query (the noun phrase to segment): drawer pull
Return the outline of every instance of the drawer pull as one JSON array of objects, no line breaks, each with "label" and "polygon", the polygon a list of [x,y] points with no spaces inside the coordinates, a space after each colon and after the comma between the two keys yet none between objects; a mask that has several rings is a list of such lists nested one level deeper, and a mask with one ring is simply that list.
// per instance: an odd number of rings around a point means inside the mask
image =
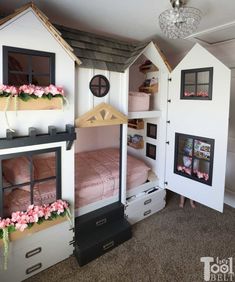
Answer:
[{"label": "drawer pull", "polygon": [[41,268],[42,267],[42,263],[39,263],[35,265],[31,267],[30,266],[27,270],[26,268],[26,273],[27,275],[32,273]]},{"label": "drawer pull", "polygon": [[147,210],[149,211],[145,211],[143,215],[146,216],[150,214],[151,213],[151,209]]},{"label": "drawer pull", "polygon": [[98,220],[96,223],[96,226],[100,226],[106,223],[107,223],[107,218],[103,218],[105,219]]},{"label": "drawer pull", "polygon": [[114,241],[112,241],[104,245],[103,246],[103,250],[107,250],[112,247],[114,246]]},{"label": "drawer pull", "polygon": [[26,253],[25,256],[27,258],[29,258],[41,252],[43,250],[41,249],[43,248],[39,247]]},{"label": "drawer pull", "polygon": [[145,201],[144,204],[145,205],[146,205],[152,202],[152,199],[149,199]]}]

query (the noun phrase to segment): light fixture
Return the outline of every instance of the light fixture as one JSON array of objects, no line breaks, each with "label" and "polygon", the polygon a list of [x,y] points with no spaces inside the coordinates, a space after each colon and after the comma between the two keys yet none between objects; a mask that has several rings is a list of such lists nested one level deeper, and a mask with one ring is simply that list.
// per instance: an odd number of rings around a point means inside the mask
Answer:
[{"label": "light fixture", "polygon": [[165,36],[171,39],[184,38],[193,33],[197,28],[201,19],[202,14],[200,10],[192,7],[185,7],[186,1],[187,0],[170,0],[172,7],[171,9],[168,9],[161,13],[159,17],[159,21],[160,27]]}]

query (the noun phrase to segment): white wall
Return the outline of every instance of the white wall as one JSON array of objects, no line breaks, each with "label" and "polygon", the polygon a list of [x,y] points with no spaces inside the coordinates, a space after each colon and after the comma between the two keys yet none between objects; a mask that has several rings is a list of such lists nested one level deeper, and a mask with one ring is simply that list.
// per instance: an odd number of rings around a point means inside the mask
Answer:
[{"label": "white wall", "polygon": [[75,143],[75,151],[78,152],[89,151],[106,148],[119,148],[120,144],[120,127],[121,126],[118,125],[114,126],[108,126],[94,127],[82,128],[76,129],[77,135],[77,139]]},{"label": "white wall", "polygon": [[[62,130],[67,123],[72,124],[74,123],[74,91],[75,79],[74,72],[75,66],[74,62],[65,51],[43,25],[34,14],[31,9],[29,9],[9,22],[0,27],[0,65],[2,66],[2,46],[8,46],[55,53],[55,67],[56,79],[55,84],[63,86],[69,101],[69,106],[62,110],[27,111],[9,112],[7,114],[11,127],[16,130],[18,135],[26,135],[29,127],[35,127],[40,129],[40,132],[47,132],[48,125],[53,125]],[[5,137],[5,133],[7,126],[5,121],[4,112],[0,112],[0,137]],[[2,67],[0,69],[0,83],[2,83]]]}]

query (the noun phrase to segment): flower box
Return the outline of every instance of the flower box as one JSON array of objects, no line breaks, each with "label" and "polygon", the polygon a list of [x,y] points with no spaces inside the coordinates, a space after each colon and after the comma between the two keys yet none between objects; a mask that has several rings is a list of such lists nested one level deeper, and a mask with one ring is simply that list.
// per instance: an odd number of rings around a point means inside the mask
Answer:
[{"label": "flower box", "polygon": [[[45,229],[61,223],[67,220],[68,220],[66,216],[62,216],[64,217],[59,217],[55,219],[51,220],[45,220],[43,223],[39,224],[35,224],[30,228],[25,229],[23,232],[22,232],[18,230],[13,232],[9,234],[9,240],[11,241],[15,241],[26,237],[32,235],[37,232],[41,231]],[[0,239],[0,247],[4,246],[3,245],[3,239]]]},{"label": "flower box", "polygon": [[[55,97],[50,100],[45,98],[43,98],[31,99],[27,101],[23,101],[23,100],[17,97],[18,98],[11,97],[7,109],[7,111],[24,110],[57,110],[62,109],[63,105],[63,99],[60,97]],[[8,97],[0,97],[0,111],[5,111],[7,103],[8,103]],[[15,104],[15,103],[15,99],[17,99],[17,108]]]}]

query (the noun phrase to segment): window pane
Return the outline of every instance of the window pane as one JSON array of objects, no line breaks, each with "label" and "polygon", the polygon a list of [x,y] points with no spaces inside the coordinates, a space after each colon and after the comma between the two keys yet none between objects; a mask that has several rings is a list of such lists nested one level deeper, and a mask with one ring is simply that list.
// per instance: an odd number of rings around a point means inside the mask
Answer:
[{"label": "window pane", "polygon": [[8,216],[11,215],[12,212],[19,211],[26,211],[28,207],[31,203],[30,196],[30,192],[26,191],[23,186],[22,188],[17,188],[15,189],[11,192],[7,194],[6,195],[4,198],[5,203],[4,206],[5,207],[4,212],[4,217],[6,213]]},{"label": "window pane", "polygon": [[187,156],[179,155],[178,154],[177,165],[177,171],[183,173],[188,174],[186,175],[191,175],[192,173],[192,158]]},{"label": "window pane", "polygon": [[202,160],[194,159],[193,168],[193,173],[196,178],[203,180],[208,181],[209,177],[209,173],[210,163],[207,161]]},{"label": "window pane", "polygon": [[99,87],[93,86],[91,86],[91,90],[92,92],[95,96],[99,96]]},{"label": "window pane", "polygon": [[178,151],[179,153],[184,155],[187,156],[192,156],[193,139],[184,137],[182,136],[180,136],[179,139],[179,144],[178,142],[179,146]]},{"label": "window pane", "polygon": [[24,54],[9,52],[8,59],[8,66],[9,70],[17,71],[28,72],[29,70],[29,65],[28,56]]},{"label": "window pane", "polygon": [[8,78],[8,84],[10,85],[19,86],[25,84],[29,84],[29,76],[26,74],[17,74],[9,73]]},{"label": "window pane", "polygon": [[42,86],[48,86],[50,83],[50,76],[48,75],[42,76],[44,75],[33,75],[32,78],[32,84]]},{"label": "window pane", "polygon": [[198,74],[197,80],[198,78],[198,84],[203,83],[208,83],[209,85],[209,71],[204,71],[206,72],[198,72],[197,76]]},{"label": "window pane", "polygon": [[94,86],[98,86],[99,84],[99,80],[101,79],[97,76],[93,78],[92,81],[91,85]]},{"label": "window pane", "polygon": [[200,97],[208,97],[209,95],[209,85],[198,85],[197,88],[197,96]]},{"label": "window pane", "polygon": [[185,73],[185,84],[195,84],[196,82],[196,76],[195,72],[191,73]]},{"label": "window pane", "polygon": [[185,86],[184,93],[184,97],[191,97],[195,96],[195,86]]},{"label": "window pane", "polygon": [[49,57],[37,56],[33,56],[31,57],[32,61],[32,72],[37,73],[49,74],[50,72],[50,59]]},{"label": "window pane", "polygon": [[33,157],[34,175],[34,179],[37,180],[44,179],[50,177],[56,176],[56,163],[55,154],[54,152],[52,153],[44,154],[40,154],[36,155]]},{"label": "window pane", "polygon": [[205,142],[200,141],[195,139],[194,144],[194,156],[195,156],[202,159],[210,160],[210,157],[211,145]]},{"label": "window pane", "polygon": [[[22,183],[30,182],[30,160],[26,157],[18,157],[16,158],[8,159],[2,161],[2,169],[5,180],[13,185],[24,184]],[[23,187],[24,190],[29,191],[30,191],[30,185],[28,185]]]},{"label": "window pane", "polygon": [[39,205],[48,204],[53,202],[56,201],[56,180],[54,179],[55,180],[51,180],[43,182],[42,182],[35,184],[34,189],[34,204]]}]

